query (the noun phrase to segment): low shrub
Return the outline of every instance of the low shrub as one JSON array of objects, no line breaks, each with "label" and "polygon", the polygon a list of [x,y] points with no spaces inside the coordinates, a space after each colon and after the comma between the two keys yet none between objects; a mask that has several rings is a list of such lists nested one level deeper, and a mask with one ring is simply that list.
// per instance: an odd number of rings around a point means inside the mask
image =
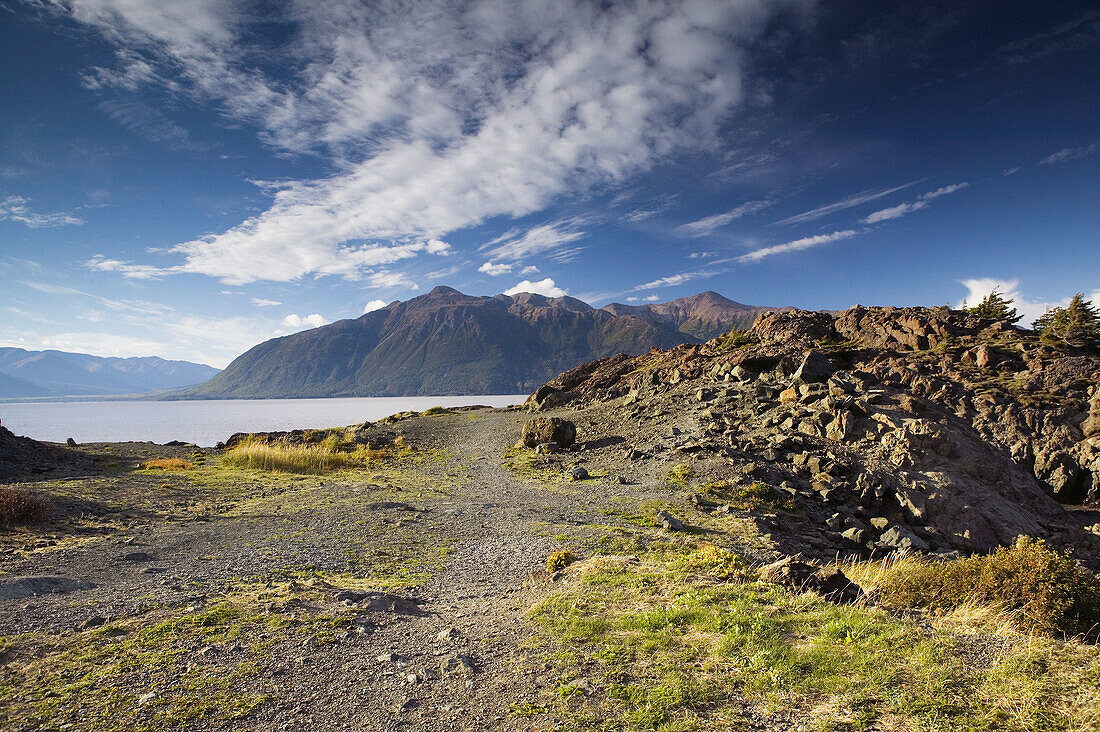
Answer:
[{"label": "low shrub", "polygon": [[0,487],[0,524],[11,526],[39,523],[46,520],[50,513],[51,503],[47,498],[38,493],[25,489]]},{"label": "low shrub", "polygon": [[174,457],[176,458],[162,458],[145,461],[142,465],[143,468],[148,469],[175,470],[184,470],[193,468],[193,464],[182,458]]},{"label": "low shrub", "polygon": [[440,406],[434,406],[422,412],[422,416],[437,416],[450,414],[454,413],[450,409]]},{"label": "low shrub", "polygon": [[716,348],[722,352],[726,352],[754,345],[759,341],[748,330],[734,329],[726,334],[721,336],[717,339]]},{"label": "low shrub", "polygon": [[884,604],[896,607],[925,608],[935,611],[949,611],[969,606],[983,606],[1011,613],[1020,630],[1050,635],[1082,635],[1095,640],[1100,636],[1100,579],[1073,560],[1056,551],[1040,539],[1020,537],[1013,546],[999,548],[994,553],[945,562],[908,561],[887,569],[879,580]]},{"label": "low shrub", "polygon": [[549,554],[547,558],[547,574],[553,574],[576,562],[579,558],[577,554],[571,549],[559,549]]}]

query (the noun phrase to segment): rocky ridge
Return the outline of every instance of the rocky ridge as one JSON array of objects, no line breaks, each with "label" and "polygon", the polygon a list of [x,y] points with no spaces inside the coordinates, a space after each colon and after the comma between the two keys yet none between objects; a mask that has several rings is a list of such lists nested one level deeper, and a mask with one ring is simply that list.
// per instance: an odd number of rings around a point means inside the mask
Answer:
[{"label": "rocky ridge", "polygon": [[[1045,537],[1094,565],[1100,557],[1100,539],[1062,505],[1100,502],[1100,356],[1041,344],[1034,333],[944,308],[856,308],[834,314],[802,311],[762,313],[747,332],[636,357],[614,356],[565,372],[533,395],[529,406],[566,404],[566,409],[583,410],[604,404],[654,438],[626,448],[629,461],[669,452],[692,461],[726,462],[733,470],[732,484],[763,483],[786,496],[804,517],[797,525],[773,519],[775,532],[818,554],[833,552],[868,555],[900,548],[949,554],[987,551],[1022,534]],[[695,503],[713,509],[721,503],[699,494]]]}]

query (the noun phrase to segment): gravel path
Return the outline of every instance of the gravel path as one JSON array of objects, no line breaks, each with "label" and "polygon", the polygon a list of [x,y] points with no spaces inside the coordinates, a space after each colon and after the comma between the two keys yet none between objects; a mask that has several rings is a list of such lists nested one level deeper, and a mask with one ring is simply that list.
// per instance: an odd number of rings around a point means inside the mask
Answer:
[{"label": "gravel path", "polygon": [[[590,514],[617,496],[611,485],[547,486],[519,478],[503,464],[501,457],[518,436],[523,413],[492,411],[402,422],[399,430],[418,448],[443,448],[448,459],[423,466],[429,477],[460,484],[439,493],[382,485],[402,500],[377,500],[379,485],[331,482],[331,500],[300,508],[273,498],[246,511],[223,513],[201,521],[158,523],[136,519],[114,535],[60,551],[9,554],[0,565],[8,595],[17,594],[16,577],[63,577],[93,584],[93,588],[27,597],[0,597],[0,636],[27,632],[69,637],[103,623],[139,617],[150,608],[213,602],[222,587],[245,578],[270,578],[286,567],[310,567],[322,572],[347,572],[350,554],[387,557],[406,550],[436,556],[438,566],[426,581],[399,595],[418,602],[416,614],[378,610],[366,613],[366,633],[349,632],[328,646],[275,644],[241,692],[264,693],[271,697],[249,717],[223,726],[264,730],[431,730],[532,729],[532,722],[509,715],[509,704],[555,682],[530,667],[523,644],[531,633],[523,615],[550,581],[544,571],[546,556],[561,544],[550,536],[554,526],[578,526],[590,522]],[[229,665],[245,651],[241,644],[209,653]],[[451,550],[444,563],[437,559],[444,548]]]}]

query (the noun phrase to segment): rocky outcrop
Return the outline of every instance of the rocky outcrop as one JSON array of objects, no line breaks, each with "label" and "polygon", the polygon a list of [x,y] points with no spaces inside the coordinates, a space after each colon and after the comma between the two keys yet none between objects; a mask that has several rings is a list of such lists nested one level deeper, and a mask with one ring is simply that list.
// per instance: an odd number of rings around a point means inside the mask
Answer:
[{"label": "rocky outcrop", "polygon": [[81,452],[15,435],[5,427],[0,426],[0,482],[8,482],[33,478],[40,479],[44,476],[57,477],[79,473],[92,469],[96,464],[95,460]]},{"label": "rocky outcrop", "polygon": [[621,398],[627,417],[646,421],[663,412],[657,404],[700,403],[699,422],[703,436],[684,447],[728,456],[752,464],[753,477],[783,489],[821,522],[832,520],[828,541],[867,553],[903,548],[941,553],[986,551],[1012,542],[1018,534],[1042,536],[1100,559],[1100,544],[1061,503],[1100,502],[1100,355],[1042,345],[1034,333],[942,308],[855,308],[835,314],[798,311],[762,314],[733,348],[729,339],[589,363],[557,377],[550,385],[578,404]]}]

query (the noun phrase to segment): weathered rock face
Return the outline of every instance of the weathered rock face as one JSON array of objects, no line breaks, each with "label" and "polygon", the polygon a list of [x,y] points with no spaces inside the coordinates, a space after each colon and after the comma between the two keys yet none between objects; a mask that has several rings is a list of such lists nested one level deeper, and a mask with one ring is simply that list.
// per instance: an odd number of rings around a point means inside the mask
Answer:
[{"label": "weathered rock face", "polygon": [[532,448],[545,443],[555,443],[561,448],[568,448],[574,444],[576,437],[576,429],[574,423],[557,417],[543,417],[527,421],[523,426],[521,442],[527,447]]},{"label": "weathered rock face", "polygon": [[857,601],[863,594],[862,589],[847,578],[842,571],[835,567],[825,567],[789,557],[762,568],[760,572],[761,580],[781,585],[797,592],[814,591],[830,601],[838,603],[849,603]]}]

